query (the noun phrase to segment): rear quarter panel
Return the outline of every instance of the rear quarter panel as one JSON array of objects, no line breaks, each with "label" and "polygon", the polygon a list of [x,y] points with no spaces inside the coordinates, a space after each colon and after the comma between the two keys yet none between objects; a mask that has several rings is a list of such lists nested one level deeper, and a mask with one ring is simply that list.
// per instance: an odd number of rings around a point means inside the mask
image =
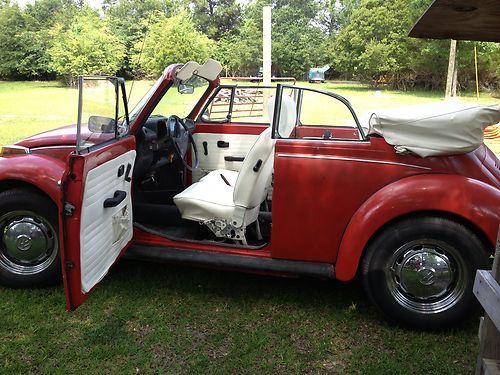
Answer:
[{"label": "rear quarter panel", "polygon": [[394,157],[395,153],[386,153],[374,147],[370,141],[330,141],[308,140],[277,140],[275,155],[273,200],[272,257],[280,258],[335,263],[337,254],[344,231],[355,212],[369,197],[384,186],[400,179],[422,173],[429,173],[432,168],[407,161],[405,164]]},{"label": "rear quarter panel", "polygon": [[384,187],[366,200],[353,216],[348,225],[342,239],[338,253],[336,265],[336,277],[340,280],[346,281],[352,279],[355,275],[364,250],[370,239],[387,223],[400,217],[417,213],[426,213],[436,215],[452,215],[468,223],[471,228],[488,240],[492,250],[500,220],[500,191],[496,188],[483,182],[462,176],[439,174],[413,176],[402,179]]},{"label": "rear quarter panel", "polygon": [[416,156],[396,154],[393,148],[379,137],[363,141],[278,140],[276,146],[273,202],[272,256],[277,258],[336,263],[336,274],[339,279],[348,280],[354,277],[363,251],[370,238],[385,224],[400,216],[418,212],[431,211],[444,212],[458,216],[472,223],[489,241],[494,241],[499,220],[500,194],[492,179],[482,172],[482,164],[486,155],[483,147],[472,153],[447,157],[420,158]]}]

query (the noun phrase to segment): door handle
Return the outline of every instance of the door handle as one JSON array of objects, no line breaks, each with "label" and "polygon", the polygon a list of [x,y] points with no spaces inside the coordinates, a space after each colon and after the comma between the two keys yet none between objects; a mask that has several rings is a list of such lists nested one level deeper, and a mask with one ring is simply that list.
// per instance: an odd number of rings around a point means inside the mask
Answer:
[{"label": "door handle", "polygon": [[205,141],[202,143],[204,151],[204,155],[207,156],[208,154],[208,142]]},{"label": "door handle", "polygon": [[104,202],[103,206],[106,208],[115,207],[119,204],[126,198],[127,194],[125,191],[118,190],[114,192],[114,194],[113,198],[107,198]]},{"label": "door handle", "polygon": [[228,148],[229,146],[229,142],[222,141],[218,141],[217,143],[217,147],[220,148]]}]

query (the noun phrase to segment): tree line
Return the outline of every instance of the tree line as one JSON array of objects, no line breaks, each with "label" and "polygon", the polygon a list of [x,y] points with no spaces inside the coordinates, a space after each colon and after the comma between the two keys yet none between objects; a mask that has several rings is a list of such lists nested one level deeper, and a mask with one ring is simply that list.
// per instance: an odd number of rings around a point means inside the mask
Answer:
[{"label": "tree line", "polygon": [[[0,0],[0,79],[45,79],[64,78],[70,85],[78,74],[119,74],[129,78],[157,76],[168,64],[193,60],[202,61],[210,57],[220,60],[227,75],[256,75],[262,64],[262,6],[273,6],[272,34],[273,74],[277,76],[293,76],[299,79],[306,79],[309,68],[330,64],[329,76],[333,78],[362,80],[377,85],[385,84],[402,89],[414,87],[437,88],[445,84],[449,47],[449,40],[421,40],[407,37],[408,31],[429,4],[430,0],[255,0],[247,2],[232,0],[103,0],[102,9],[92,9],[82,0],[39,0],[22,8],[9,0]],[[475,43],[478,53],[480,82],[484,88],[500,88],[500,45],[493,43]],[[473,85],[475,76],[473,54],[474,42],[460,42],[458,58],[459,83],[464,87]]]}]

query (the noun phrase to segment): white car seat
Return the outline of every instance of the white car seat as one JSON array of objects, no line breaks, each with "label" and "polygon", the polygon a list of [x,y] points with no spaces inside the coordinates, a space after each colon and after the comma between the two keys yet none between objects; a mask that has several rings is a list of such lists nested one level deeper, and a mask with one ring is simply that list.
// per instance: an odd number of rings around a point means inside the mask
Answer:
[{"label": "white car seat", "polygon": [[[174,201],[184,219],[192,220],[208,226],[216,236],[234,239],[246,243],[245,235],[246,227],[257,220],[260,206],[267,196],[267,189],[270,185],[274,162],[274,147],[275,141],[271,137],[271,126],[262,132],[246,155],[241,168],[239,172],[224,170],[215,170],[174,197]],[[279,132],[283,137],[288,137],[296,126],[296,103],[288,96],[282,96],[279,124]],[[270,120],[272,125],[274,110],[274,98],[270,98],[269,103]]]}]

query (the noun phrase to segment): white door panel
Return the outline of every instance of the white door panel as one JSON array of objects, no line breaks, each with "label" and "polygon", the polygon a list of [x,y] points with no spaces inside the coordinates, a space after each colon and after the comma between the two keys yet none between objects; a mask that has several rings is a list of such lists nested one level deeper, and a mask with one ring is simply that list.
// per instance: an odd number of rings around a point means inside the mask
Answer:
[{"label": "white door panel", "polygon": [[[196,182],[211,171],[218,169],[225,169],[237,171],[241,168],[242,162],[227,161],[223,158],[227,156],[240,157],[245,157],[246,154],[258,138],[258,135],[200,133],[195,133],[193,137],[198,150],[199,164],[199,168],[193,171],[193,182]],[[229,142],[229,148],[219,148],[216,143],[219,141]],[[203,142],[207,142],[207,147],[208,155],[204,154]]]},{"label": "white door panel", "polygon": [[[118,170],[122,165],[125,172],[129,163],[132,172],[137,151],[132,150],[89,171],[84,184],[84,192],[81,213],[80,242],[81,284],[82,292],[87,293],[103,278],[126,244],[132,239],[133,231],[131,189],[131,182],[124,181],[126,172],[118,177]],[[115,207],[104,208],[104,201],[112,197],[116,191],[126,191],[126,198]]]}]

